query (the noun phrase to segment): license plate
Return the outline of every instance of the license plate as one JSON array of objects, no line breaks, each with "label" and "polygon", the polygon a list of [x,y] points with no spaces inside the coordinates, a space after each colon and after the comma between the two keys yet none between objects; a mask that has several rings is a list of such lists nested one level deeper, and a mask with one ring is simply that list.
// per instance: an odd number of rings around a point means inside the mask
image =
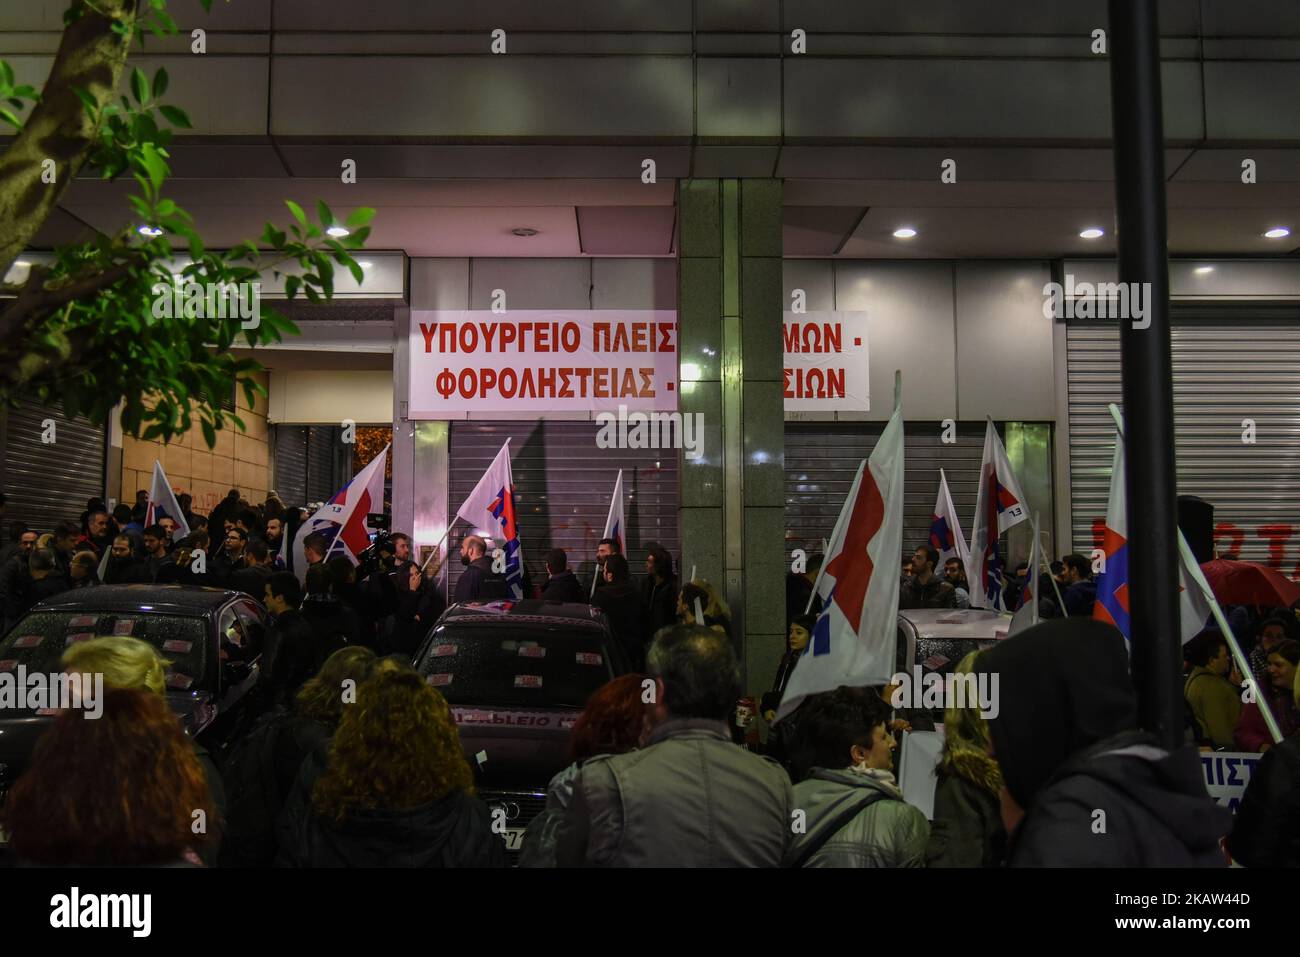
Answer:
[{"label": "license plate", "polygon": [[522,842],[525,832],[525,828],[509,828],[501,835],[505,843],[507,851],[519,851],[522,846]]}]

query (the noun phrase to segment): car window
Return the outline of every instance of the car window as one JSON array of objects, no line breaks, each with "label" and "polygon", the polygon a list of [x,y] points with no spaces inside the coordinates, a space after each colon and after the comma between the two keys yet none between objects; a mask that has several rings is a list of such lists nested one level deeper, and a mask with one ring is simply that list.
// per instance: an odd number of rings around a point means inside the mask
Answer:
[{"label": "car window", "polygon": [[266,627],[259,609],[255,606],[246,602],[239,602],[234,605],[235,613],[242,627],[248,643],[246,660],[251,660],[261,655],[264,649]]},{"label": "car window", "polygon": [[218,635],[220,643],[220,659],[223,663],[228,662],[251,661],[253,657],[251,653],[251,645],[244,621],[238,616],[235,605],[231,605],[223,609],[218,618]]},{"label": "car window", "polygon": [[210,676],[206,673],[207,627],[203,618],[136,612],[92,612],[76,610],[72,611],[34,611],[23,618],[0,642],[0,671],[14,671],[20,664],[29,672],[55,673],[62,669],[61,658],[66,648],[79,641],[97,637],[127,635],[150,643],[171,664],[167,666],[168,685],[182,690],[203,687]]},{"label": "car window", "polygon": [[452,703],[528,707],[583,707],[591,694],[616,675],[605,632],[598,628],[575,626],[569,623],[504,623],[498,619],[478,623],[471,620],[438,625],[427,640],[416,666],[418,671]]}]

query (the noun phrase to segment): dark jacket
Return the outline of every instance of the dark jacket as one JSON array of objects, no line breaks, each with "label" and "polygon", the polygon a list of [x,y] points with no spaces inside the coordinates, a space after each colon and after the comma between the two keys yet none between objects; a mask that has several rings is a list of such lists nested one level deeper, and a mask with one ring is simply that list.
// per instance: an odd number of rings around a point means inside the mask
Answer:
[{"label": "dark jacket", "polygon": [[263,707],[288,706],[296,693],[307,680],[315,675],[329,653],[344,645],[332,640],[327,642],[329,652],[324,654],[317,647],[317,633],[301,612],[291,609],[275,617],[267,633],[262,665],[265,676]]},{"label": "dark jacket", "polygon": [[344,647],[360,643],[361,631],[360,621],[353,610],[332,596],[307,596],[298,611],[312,630],[311,647],[314,675],[331,653]]},{"label": "dark jacket", "polygon": [[436,582],[423,581],[417,590],[404,589],[398,591],[397,608],[385,626],[384,653],[395,653],[412,655],[446,606]]},{"label": "dark jacket", "polygon": [[0,567],[0,619],[0,626],[4,631],[19,618],[25,609],[25,597],[30,581],[28,574],[26,556],[15,554]]},{"label": "dark jacket", "polygon": [[571,602],[584,602],[588,596],[572,571],[567,569],[557,575],[549,577],[542,590],[542,598],[548,601]]},{"label": "dark jacket", "polygon": [[643,580],[642,589],[642,598],[648,612],[648,633],[651,638],[662,628],[676,623],[677,580],[674,576],[661,583],[657,582],[654,576],[650,575]]},{"label": "dark jacket", "polygon": [[613,635],[623,649],[633,669],[642,669],[648,640],[646,611],[640,596],[630,582],[609,583],[605,588],[598,590],[592,600],[592,605],[605,613]]},{"label": "dark jacket", "polygon": [[1069,586],[1062,594],[1062,600],[1067,614],[1072,617],[1088,617],[1092,615],[1097,593],[1097,587],[1095,582],[1089,579],[1084,579]]},{"label": "dark jacket", "polygon": [[1094,866],[1127,867],[1224,865],[1218,841],[1229,830],[1231,814],[1207,795],[1198,753],[1192,746],[1166,753],[1153,736],[1137,730],[1137,710],[1124,638],[1114,627],[1092,619],[1071,618],[1046,621],[1002,641],[979,655],[974,673],[996,675],[999,682],[999,714],[989,720],[989,732],[1007,790],[1026,814],[1009,838],[1008,857],[1012,866]]},{"label": "dark jacket", "polygon": [[914,575],[902,580],[900,588],[899,609],[934,608],[955,608],[957,604],[955,587],[938,576],[932,576],[930,580],[923,584]]},{"label": "dark jacket", "polygon": [[20,616],[39,602],[68,590],[68,583],[55,572],[39,580],[28,579],[23,590],[22,607]]},{"label": "dark jacket", "polygon": [[1000,801],[1001,777],[995,760],[981,753],[966,749],[946,749],[936,770],[937,778],[930,835],[925,856],[926,867],[998,867],[1002,859],[1006,837],[1001,817]]},{"label": "dark jacket", "polygon": [[493,570],[493,560],[487,556],[481,556],[470,563],[462,572],[457,582],[453,597],[453,602],[484,602],[510,598],[510,589],[504,575]]},{"label": "dark jacket", "polygon": [[268,565],[250,565],[232,573],[226,583],[229,588],[248,594],[260,603],[264,600],[265,594],[264,586],[275,570]]},{"label": "dark jacket", "polygon": [[791,675],[804,650],[795,651],[788,649],[781,659],[771,690],[762,696],[759,709],[764,713],[777,710]]},{"label": "dark jacket", "polygon": [[1300,736],[1293,736],[1266,751],[1255,769],[1236,815],[1228,846],[1234,860],[1248,867],[1300,867]]},{"label": "dark jacket", "polygon": [[132,556],[125,558],[110,555],[106,564],[103,579],[104,584],[144,584],[151,583],[153,579],[147,564],[141,559]]}]

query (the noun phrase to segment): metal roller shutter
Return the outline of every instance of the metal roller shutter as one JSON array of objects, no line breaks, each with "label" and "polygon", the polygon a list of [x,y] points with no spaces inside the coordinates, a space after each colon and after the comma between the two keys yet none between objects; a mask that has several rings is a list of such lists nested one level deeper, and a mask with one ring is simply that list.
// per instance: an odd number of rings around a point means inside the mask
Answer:
[{"label": "metal roller shutter", "polygon": [[[105,496],[105,430],[83,418],[69,420],[58,410],[22,399],[17,407],[8,410],[3,459],[3,485],[7,500],[7,519],[24,521],[33,529],[49,532],[57,522],[79,520],[89,498]],[[54,419],[55,443],[42,443],[45,419]]]},{"label": "metal roller shutter", "polygon": [[[1299,574],[1297,540],[1286,541],[1300,520],[1300,484],[1296,480],[1300,454],[1300,325],[1260,319],[1193,318],[1176,314],[1171,333],[1178,493],[1199,496],[1215,506],[1216,544],[1221,551],[1236,551],[1241,559],[1267,562],[1291,575]],[[1076,550],[1086,552],[1098,541],[1097,524],[1105,520],[1115,429],[1106,404],[1121,401],[1121,381],[1118,326],[1076,323],[1067,328],[1072,536]],[[1244,444],[1242,422],[1247,418],[1256,422],[1256,444]],[[1270,540],[1286,543],[1270,554]]]},{"label": "metal roller shutter", "polygon": [[[785,427],[786,521],[786,548],[803,548],[810,554],[821,551],[823,539],[829,539],[861,460],[869,456],[884,428],[885,422],[845,422],[823,423],[787,422]],[[944,445],[935,422],[905,424],[904,528],[903,545],[907,554],[927,541],[939,485],[939,470],[942,466],[966,537],[970,536],[969,522],[974,513],[985,430],[985,423],[958,423],[955,444]]]},{"label": "metal roller shutter", "polygon": [[[679,561],[681,548],[678,526],[678,454],[677,450],[598,449],[594,443],[598,425],[593,421],[546,420],[510,422],[453,421],[449,445],[449,520],[472,491],[507,438],[511,440],[513,480],[516,492],[516,516],[526,566],[535,585],[545,582],[544,554],[555,546],[567,550],[570,567],[581,580],[590,585],[596,547],[602,534],[618,469],[624,469],[624,500],[630,568],[634,579],[644,574],[643,544],[657,540]],[[452,550],[469,527],[461,520],[449,537]],[[453,591],[462,566],[454,559],[450,564],[450,587]]]},{"label": "metal roller shutter", "polygon": [[274,486],[285,505],[298,505],[309,501],[306,492],[307,460],[307,430],[304,426],[276,425],[274,429],[275,438],[274,461],[275,469]]},{"label": "metal roller shutter", "polygon": [[309,426],[308,430],[306,495],[309,502],[324,502],[333,497],[343,483],[338,465],[341,429],[336,426]]}]

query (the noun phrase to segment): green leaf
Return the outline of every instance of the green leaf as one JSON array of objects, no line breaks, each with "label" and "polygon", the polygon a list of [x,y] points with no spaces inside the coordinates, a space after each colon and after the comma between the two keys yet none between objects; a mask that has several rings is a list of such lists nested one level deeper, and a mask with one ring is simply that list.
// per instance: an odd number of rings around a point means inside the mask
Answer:
[{"label": "green leaf", "polygon": [[215,447],[216,441],[216,430],[210,421],[204,418],[201,422],[201,426],[204,439],[209,448]]},{"label": "green leaf", "polygon": [[73,86],[72,91],[82,103],[87,114],[92,117],[96,116],[99,111],[99,104],[95,97],[84,88]]},{"label": "green leaf", "polygon": [[292,200],[285,199],[286,205],[299,224],[305,228],[308,225],[305,213],[301,206]]},{"label": "green leaf", "polygon": [[132,94],[138,104],[142,105],[148,100],[149,92],[149,85],[147,77],[142,70],[138,68],[134,68],[132,72],[131,81],[131,88]]},{"label": "green leaf", "polygon": [[164,68],[159,68],[155,73],[152,86],[153,99],[160,99],[167,89],[169,80],[168,74]]},{"label": "green leaf", "polygon": [[326,227],[331,226],[334,222],[334,218],[331,210],[323,200],[318,200],[318,213],[321,224]]},{"label": "green leaf", "polygon": [[0,119],[11,125],[17,130],[21,130],[23,126],[22,122],[13,112],[6,108],[0,107]]},{"label": "green leaf", "polygon": [[183,129],[192,129],[192,124],[187,114],[183,109],[170,105],[160,105],[158,109],[165,119],[175,127]]},{"label": "green leaf", "polygon": [[356,282],[359,286],[364,284],[364,270],[355,260],[348,259],[345,264]]},{"label": "green leaf", "polygon": [[0,81],[6,89],[12,87],[14,83],[14,73],[12,67],[8,62],[0,60]]},{"label": "green leaf", "polygon": [[349,229],[356,229],[370,223],[376,212],[374,208],[364,207],[354,210],[348,217],[345,224]]}]

